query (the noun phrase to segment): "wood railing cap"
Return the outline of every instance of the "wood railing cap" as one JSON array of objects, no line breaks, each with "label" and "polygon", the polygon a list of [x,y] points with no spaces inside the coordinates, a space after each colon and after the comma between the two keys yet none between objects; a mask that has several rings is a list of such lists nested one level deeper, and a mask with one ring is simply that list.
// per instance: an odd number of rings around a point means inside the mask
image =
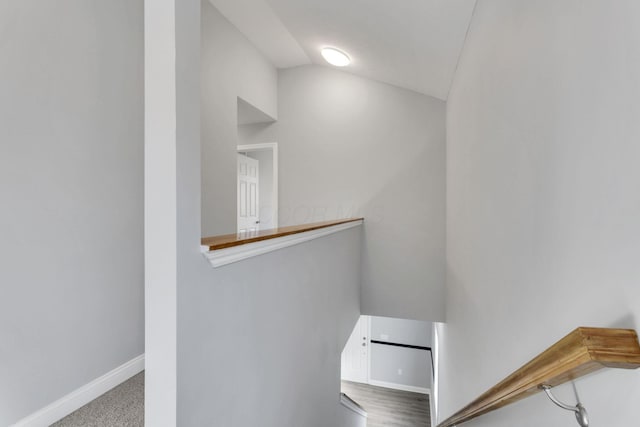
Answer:
[{"label": "wood railing cap", "polygon": [[288,226],[243,233],[237,233],[201,238],[201,246],[208,246],[210,252],[216,250],[272,239],[334,226],[351,222],[361,221],[365,218],[348,218],[344,219]]},{"label": "wood railing cap", "polygon": [[438,427],[451,427],[465,422],[484,414],[539,392],[542,385],[556,386],[596,371],[605,367],[611,368],[634,369],[640,367],[640,345],[636,331],[632,329],[625,329],[578,327],[573,331],[479,397],[438,425]]}]

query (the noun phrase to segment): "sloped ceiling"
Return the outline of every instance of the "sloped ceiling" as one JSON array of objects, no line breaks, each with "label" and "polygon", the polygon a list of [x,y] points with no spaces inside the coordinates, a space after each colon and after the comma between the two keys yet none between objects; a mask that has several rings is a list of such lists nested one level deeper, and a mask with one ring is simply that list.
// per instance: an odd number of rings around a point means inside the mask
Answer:
[{"label": "sloped ceiling", "polygon": [[323,46],[337,47],[349,54],[353,63],[342,70],[358,75],[398,86],[441,99],[446,100],[476,0],[210,0],[212,4],[244,34],[277,68],[286,68],[311,63],[327,65],[319,53]]}]

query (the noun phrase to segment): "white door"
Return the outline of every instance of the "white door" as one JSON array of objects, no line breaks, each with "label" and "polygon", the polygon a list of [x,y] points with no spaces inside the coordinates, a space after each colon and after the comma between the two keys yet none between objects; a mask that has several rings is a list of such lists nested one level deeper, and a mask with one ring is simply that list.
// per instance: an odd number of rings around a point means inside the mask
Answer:
[{"label": "white door", "polygon": [[369,338],[368,334],[369,316],[360,316],[348,341],[342,353],[341,362],[341,378],[344,380],[364,383],[368,383],[368,364]]},{"label": "white door", "polygon": [[259,161],[242,154],[238,154],[237,161],[238,178],[237,181],[237,195],[238,199],[237,206],[237,220],[238,232],[247,232],[259,230]]}]

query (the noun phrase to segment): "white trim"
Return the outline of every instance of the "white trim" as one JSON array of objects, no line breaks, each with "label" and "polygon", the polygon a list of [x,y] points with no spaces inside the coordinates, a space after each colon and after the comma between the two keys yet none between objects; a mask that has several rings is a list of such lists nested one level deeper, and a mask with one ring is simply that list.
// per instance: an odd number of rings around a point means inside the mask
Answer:
[{"label": "white trim", "polygon": [[366,379],[368,385],[371,380],[371,363],[372,349],[371,342],[372,320],[372,316],[366,314],[367,320],[367,344],[368,348],[367,355],[367,374]]},{"label": "white trim", "polygon": [[267,253],[284,248],[302,243],[362,225],[363,220],[358,220],[337,225],[280,237],[240,245],[227,248],[210,251],[208,246],[200,246],[203,254],[215,268]]},{"label": "white trim", "polygon": [[16,422],[10,427],[47,427],[75,411],[143,370],[145,363],[145,355],[142,354],[98,378],[72,392],[34,413]]},{"label": "white trim", "polygon": [[374,380],[370,380],[369,383],[370,385],[392,389],[413,392],[423,394],[431,395],[431,390],[427,388],[414,386],[395,383]]},{"label": "white trim", "polygon": [[272,150],[272,166],[273,170],[272,185],[272,198],[271,202],[272,210],[272,228],[278,228],[278,205],[279,201],[278,197],[278,145],[275,141],[271,143],[264,143],[240,145],[237,146],[237,151],[242,152]]},{"label": "white trim", "polygon": [[433,324],[432,346],[433,368],[433,375],[432,388],[433,392],[430,398],[432,409],[431,407],[432,426],[437,425],[439,412],[438,407],[439,381],[439,360],[440,338],[440,328],[445,326],[443,323],[435,322]]},{"label": "white trim", "polygon": [[356,405],[348,396],[341,392],[340,397],[340,402],[343,406],[352,411],[366,418],[368,417],[368,415],[366,411],[362,408]]}]

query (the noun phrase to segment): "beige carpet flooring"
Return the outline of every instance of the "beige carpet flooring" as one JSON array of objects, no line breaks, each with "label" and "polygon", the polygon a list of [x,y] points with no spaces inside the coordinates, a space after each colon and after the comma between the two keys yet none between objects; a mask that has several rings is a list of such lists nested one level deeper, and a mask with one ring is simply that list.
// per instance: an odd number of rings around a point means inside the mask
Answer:
[{"label": "beige carpet flooring", "polygon": [[[430,427],[430,408],[428,395],[390,389],[362,384],[342,381],[342,391],[364,408],[368,412],[367,427]],[[55,423],[50,427],[144,427],[144,371],[120,385],[109,391],[63,419]]]},{"label": "beige carpet flooring", "polygon": [[144,371],[116,387],[54,424],[51,427],[144,427]]}]

